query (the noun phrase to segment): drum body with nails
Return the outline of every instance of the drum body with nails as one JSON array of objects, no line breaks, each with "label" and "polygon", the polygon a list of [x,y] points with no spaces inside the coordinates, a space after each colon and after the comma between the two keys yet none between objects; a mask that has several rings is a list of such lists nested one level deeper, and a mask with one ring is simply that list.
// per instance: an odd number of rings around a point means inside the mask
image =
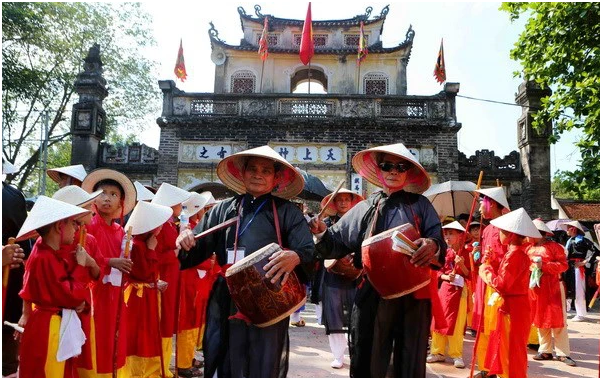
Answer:
[{"label": "drum body with nails", "polygon": [[369,280],[378,293],[385,299],[391,299],[403,296],[413,292],[429,284],[430,280],[430,267],[416,267],[410,261],[412,251],[400,252],[393,249],[394,243],[392,237],[395,231],[401,232],[404,240],[414,241],[420,237],[412,225],[407,223],[376,235],[364,240],[361,247],[363,266]]},{"label": "drum body with nails", "polygon": [[265,277],[266,271],[262,268],[268,264],[270,256],[277,251],[281,251],[281,247],[275,243],[271,243],[232,265],[226,272],[226,280],[232,299],[240,313],[244,315],[257,327],[266,327],[274,324],[287,317],[300,308],[306,302],[306,292],[305,287],[298,278],[295,272],[291,272],[283,287],[280,282],[273,284],[270,278]]},{"label": "drum body with nails", "polygon": [[358,278],[362,272],[353,265],[352,259],[343,258],[341,259],[330,259],[324,260],[324,266],[327,271],[331,273],[337,274],[345,277],[351,280],[354,280]]}]

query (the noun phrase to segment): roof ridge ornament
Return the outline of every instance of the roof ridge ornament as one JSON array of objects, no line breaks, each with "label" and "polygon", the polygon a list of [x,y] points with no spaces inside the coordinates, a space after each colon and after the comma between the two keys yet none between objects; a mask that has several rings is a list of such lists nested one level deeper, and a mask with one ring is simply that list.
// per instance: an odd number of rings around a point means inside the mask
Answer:
[{"label": "roof ridge ornament", "polygon": [[209,21],[210,28],[208,32],[211,39],[214,39],[220,42],[225,43],[224,41],[219,38],[218,34],[219,34],[217,30],[216,30],[212,21],[210,23]]},{"label": "roof ridge ornament", "polygon": [[415,32],[412,27],[412,24],[410,24],[409,27],[409,29],[407,30],[405,42],[412,42],[414,38]]},{"label": "roof ridge ornament", "polygon": [[261,9],[262,9],[260,5],[256,4],[254,7],[255,13],[258,18],[264,18],[265,16],[261,13]]},{"label": "roof ridge ornament", "polygon": [[375,18],[379,19],[386,18],[386,17],[389,12],[389,4],[382,9],[382,10],[379,16]]},{"label": "roof ridge ornament", "polygon": [[247,16],[245,9],[241,6],[238,6],[237,11],[238,9],[238,13],[242,16]]}]

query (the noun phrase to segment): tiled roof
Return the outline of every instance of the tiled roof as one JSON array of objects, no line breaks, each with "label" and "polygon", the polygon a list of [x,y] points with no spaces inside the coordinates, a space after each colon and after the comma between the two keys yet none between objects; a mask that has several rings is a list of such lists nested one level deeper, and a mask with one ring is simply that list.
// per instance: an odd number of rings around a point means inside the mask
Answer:
[{"label": "tiled roof", "polygon": [[555,199],[559,204],[569,219],[581,221],[596,222],[600,222],[600,201],[583,201],[560,199]]}]

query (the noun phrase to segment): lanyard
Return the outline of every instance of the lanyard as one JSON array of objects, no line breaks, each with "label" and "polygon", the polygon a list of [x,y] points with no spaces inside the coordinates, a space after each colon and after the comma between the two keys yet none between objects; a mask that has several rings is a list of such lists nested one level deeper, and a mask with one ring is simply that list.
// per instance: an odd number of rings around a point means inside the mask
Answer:
[{"label": "lanyard", "polygon": [[[265,204],[267,201],[267,199],[265,199],[258,207],[254,212],[254,213],[249,221],[243,228],[240,232],[239,231],[238,237],[241,237],[243,234],[248,228],[255,218],[255,217],[257,214]],[[241,206],[243,209],[243,203],[244,199],[242,199],[242,203]]]}]

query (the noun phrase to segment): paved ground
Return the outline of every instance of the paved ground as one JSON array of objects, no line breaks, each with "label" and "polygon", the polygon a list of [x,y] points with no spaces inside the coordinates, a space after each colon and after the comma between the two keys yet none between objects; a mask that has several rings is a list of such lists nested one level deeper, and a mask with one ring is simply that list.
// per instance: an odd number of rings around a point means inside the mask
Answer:
[{"label": "paved ground", "polygon": [[[313,304],[307,304],[307,309],[301,314],[307,323],[305,327],[290,327],[290,352],[291,352],[289,377],[307,377],[315,378],[322,377],[349,376],[348,365],[349,359],[346,354],[345,361],[346,365],[341,369],[332,369],[329,365],[332,359],[324,327],[317,324]],[[580,323],[568,321],[570,344],[572,352],[571,356],[577,363],[577,367],[569,367],[558,361],[546,361],[540,362],[532,359],[534,352],[530,350],[528,376],[530,378],[564,378],[587,377],[600,378],[599,372],[598,355],[600,336],[600,315],[597,311],[589,314],[589,321]],[[426,378],[469,377],[469,369],[455,369],[449,360],[445,363],[428,364],[428,374]],[[474,337],[465,336],[464,353],[465,364],[470,364],[474,341]]]}]

